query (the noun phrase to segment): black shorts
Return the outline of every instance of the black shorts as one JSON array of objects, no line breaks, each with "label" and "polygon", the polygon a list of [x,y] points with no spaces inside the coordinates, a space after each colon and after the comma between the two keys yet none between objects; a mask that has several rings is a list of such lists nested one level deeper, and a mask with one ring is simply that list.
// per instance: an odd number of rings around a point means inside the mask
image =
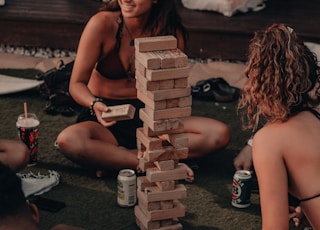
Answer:
[{"label": "black shorts", "polygon": [[[139,109],[144,107],[144,105],[141,101],[137,99],[123,100],[117,100],[103,99],[103,103],[104,103],[108,106],[118,105],[125,104],[131,104],[136,108],[134,118],[129,120],[118,121],[115,125],[108,127],[108,128],[117,140],[119,145],[125,147],[129,149],[136,149],[137,147],[136,133],[136,129],[143,126],[143,122],[139,119]],[[98,122],[95,116],[90,114],[89,108],[82,108],[82,109],[77,119],[77,123],[85,121],[93,121]]]}]

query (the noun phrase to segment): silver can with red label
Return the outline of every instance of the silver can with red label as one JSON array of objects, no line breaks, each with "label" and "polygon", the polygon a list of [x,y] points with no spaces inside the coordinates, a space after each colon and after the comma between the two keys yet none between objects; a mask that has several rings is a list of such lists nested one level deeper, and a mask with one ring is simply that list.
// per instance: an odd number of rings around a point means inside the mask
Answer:
[{"label": "silver can with red label", "polygon": [[130,169],[122,169],[124,170],[120,170],[120,171],[117,178],[117,202],[120,207],[131,207],[135,205],[137,200],[137,193],[136,178],[135,171]]},{"label": "silver can with red label", "polygon": [[234,175],[233,177],[232,188],[232,199],[231,203],[234,207],[241,208],[246,208],[250,206],[251,204],[250,200],[251,194],[251,182],[252,176],[250,171],[246,170],[237,170]]}]

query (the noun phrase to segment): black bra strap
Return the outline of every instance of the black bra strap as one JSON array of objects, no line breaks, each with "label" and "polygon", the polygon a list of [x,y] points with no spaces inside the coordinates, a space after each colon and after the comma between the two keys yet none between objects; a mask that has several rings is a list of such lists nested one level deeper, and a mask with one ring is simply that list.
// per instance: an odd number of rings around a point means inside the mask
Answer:
[{"label": "black bra strap", "polygon": [[302,199],[299,201],[302,202],[307,201],[315,198],[320,197],[320,194],[313,196],[308,198]]},{"label": "black bra strap", "polygon": [[119,25],[116,36],[116,44],[115,48],[117,52],[118,51],[120,50],[121,43],[121,39],[123,24],[123,20],[121,16],[119,19]]}]

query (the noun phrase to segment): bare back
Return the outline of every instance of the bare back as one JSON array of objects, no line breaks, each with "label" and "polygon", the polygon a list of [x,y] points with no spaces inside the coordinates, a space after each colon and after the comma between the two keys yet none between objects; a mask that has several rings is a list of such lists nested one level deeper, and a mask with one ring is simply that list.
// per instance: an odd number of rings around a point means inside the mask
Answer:
[{"label": "bare back", "polygon": [[[253,153],[254,164],[257,170],[258,180],[262,181],[260,190],[261,192],[262,212],[265,212],[265,221],[279,218],[279,223],[287,222],[288,211],[287,196],[288,192],[300,199],[311,197],[320,194],[320,184],[319,180],[320,170],[320,144],[319,140],[320,134],[320,121],[315,115],[308,111],[303,111],[289,119],[286,123],[275,123],[267,125],[257,132],[254,138]],[[320,222],[318,217],[310,215],[317,213],[320,208],[320,197],[305,202],[301,202],[301,206],[311,222],[317,224],[316,229],[320,228]],[[270,171],[269,175],[265,173]]]}]

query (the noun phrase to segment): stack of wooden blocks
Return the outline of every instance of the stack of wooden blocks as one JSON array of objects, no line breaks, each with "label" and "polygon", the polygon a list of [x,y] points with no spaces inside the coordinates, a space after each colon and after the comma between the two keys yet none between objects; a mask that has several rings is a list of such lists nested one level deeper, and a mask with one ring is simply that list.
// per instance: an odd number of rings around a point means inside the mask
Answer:
[{"label": "stack of wooden blocks", "polygon": [[135,206],[135,213],[137,225],[144,230],[158,229],[161,230],[177,230],[183,228],[178,218],[185,216],[185,208],[178,199],[186,198],[187,194],[186,187],[178,182],[187,178],[187,168],[178,161],[187,158],[188,154],[188,138],[184,132],[184,126],[181,118],[191,116],[191,111],[192,99],[188,82],[188,77],[190,70],[187,56],[177,48],[177,39],[172,36],[159,36],[157,37],[151,37],[135,39],[135,56],[137,97],[145,104],[145,108],[139,110],[139,115],[144,124],[142,128],[137,129],[137,139],[139,163],[139,168],[146,173],[145,176],[139,176],[137,179],[137,191],[138,205]]}]

